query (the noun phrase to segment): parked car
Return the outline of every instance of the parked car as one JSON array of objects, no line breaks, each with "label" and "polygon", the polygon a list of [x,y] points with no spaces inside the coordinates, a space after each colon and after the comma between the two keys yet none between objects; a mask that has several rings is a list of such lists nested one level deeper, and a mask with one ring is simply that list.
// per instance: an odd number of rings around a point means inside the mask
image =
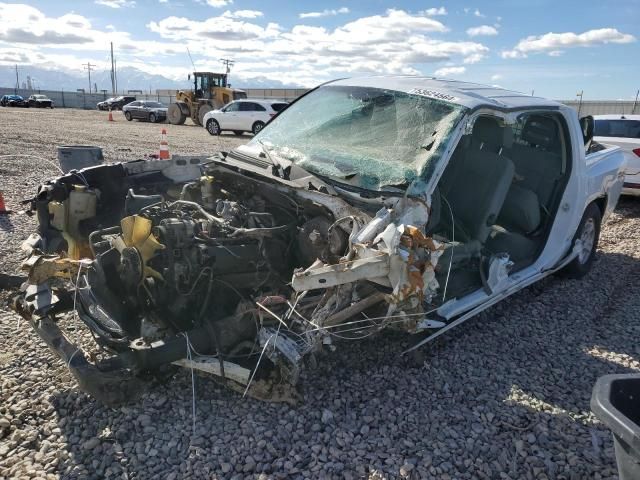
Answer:
[{"label": "parked car", "polygon": [[625,172],[625,178],[624,187],[622,193],[627,195],[640,196],[640,115],[624,115],[616,114],[614,115],[598,115],[594,116],[594,140],[601,144],[618,146],[625,152],[627,159],[627,166]]},{"label": "parked car", "polygon": [[29,107],[48,108],[54,109],[53,101],[45,95],[39,94],[35,94],[30,96],[27,100]]},{"label": "parked car", "polygon": [[287,102],[278,101],[245,99],[232,101],[218,110],[213,110],[205,114],[202,124],[211,135],[217,135],[224,131],[232,131],[237,135],[241,135],[245,132],[256,134],[276,115],[288,106]]},{"label": "parked car", "polygon": [[107,99],[96,104],[98,110],[109,110],[109,105],[115,101],[117,97],[111,97]]},{"label": "parked car", "polygon": [[29,105],[22,96],[18,95],[4,95],[0,100],[0,105],[6,107],[28,107]]},{"label": "parked car", "polygon": [[97,104],[97,108],[100,110],[120,110],[126,105],[136,100],[136,96],[118,96],[106,100]]},{"label": "parked car", "polygon": [[[411,348],[418,348],[514,293],[557,271],[576,278],[588,273],[594,262],[601,225],[614,209],[622,189],[624,157],[619,147],[609,146],[596,152],[586,151],[592,140],[589,118],[581,122],[573,109],[557,102],[478,84],[409,76],[350,78],[326,83],[296,100],[263,128],[249,143],[208,158],[174,156],[171,160],[148,159],[93,167],[70,174],[52,179],[39,188],[29,204],[41,223],[21,249],[31,253],[25,264],[29,277],[13,300],[13,307],[60,357],[84,390],[110,405],[129,401],[146,387],[148,375],[176,364],[221,376],[228,387],[259,398],[286,401],[298,379],[306,356],[332,352],[340,341],[362,339],[387,328],[426,335]],[[59,316],[74,310],[97,340],[101,354],[94,356],[65,335],[56,321]]]},{"label": "parked car", "polygon": [[160,102],[152,101],[134,101],[124,106],[122,109],[126,119],[130,121],[134,119],[145,120],[153,123],[156,122],[162,122],[166,120],[167,116],[167,107]]}]

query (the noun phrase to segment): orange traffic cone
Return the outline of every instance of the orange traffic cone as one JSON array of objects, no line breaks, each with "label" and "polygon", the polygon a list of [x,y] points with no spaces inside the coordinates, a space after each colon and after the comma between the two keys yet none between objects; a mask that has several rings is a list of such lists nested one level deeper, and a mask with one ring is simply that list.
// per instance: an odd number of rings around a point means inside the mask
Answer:
[{"label": "orange traffic cone", "polygon": [[4,200],[2,191],[0,191],[0,215],[4,214],[8,214],[12,212],[6,208]]},{"label": "orange traffic cone", "polygon": [[169,151],[168,149],[167,134],[166,129],[162,129],[161,132],[161,138],[159,154],[159,159],[169,159],[170,157]]},{"label": "orange traffic cone", "polygon": [[113,117],[111,109],[109,109],[108,121],[110,122],[114,122],[115,121]]}]

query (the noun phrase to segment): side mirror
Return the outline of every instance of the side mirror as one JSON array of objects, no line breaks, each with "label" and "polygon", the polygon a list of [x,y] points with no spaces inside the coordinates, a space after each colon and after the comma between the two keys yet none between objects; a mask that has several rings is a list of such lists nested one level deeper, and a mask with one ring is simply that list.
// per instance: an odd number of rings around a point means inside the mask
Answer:
[{"label": "side mirror", "polygon": [[580,118],[579,120],[583,136],[584,143],[587,148],[591,143],[593,139],[594,133],[594,119],[591,115]]}]

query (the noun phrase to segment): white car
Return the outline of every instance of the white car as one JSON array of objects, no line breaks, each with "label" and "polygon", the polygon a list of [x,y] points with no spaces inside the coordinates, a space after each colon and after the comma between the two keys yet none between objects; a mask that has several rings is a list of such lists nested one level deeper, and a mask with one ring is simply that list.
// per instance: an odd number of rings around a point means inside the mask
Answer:
[{"label": "white car", "polygon": [[625,178],[624,187],[622,193],[627,195],[640,196],[640,115],[632,115],[617,114],[613,115],[594,115],[594,140],[599,143],[618,146],[622,149],[626,156],[627,160],[627,165],[625,171]]},{"label": "white car", "polygon": [[230,102],[219,110],[212,110],[205,115],[203,121],[203,125],[211,135],[218,135],[223,131],[232,131],[237,135],[241,135],[245,132],[250,132],[256,134],[262,129],[271,118],[288,106],[288,103],[282,101],[266,100],[243,99]]}]

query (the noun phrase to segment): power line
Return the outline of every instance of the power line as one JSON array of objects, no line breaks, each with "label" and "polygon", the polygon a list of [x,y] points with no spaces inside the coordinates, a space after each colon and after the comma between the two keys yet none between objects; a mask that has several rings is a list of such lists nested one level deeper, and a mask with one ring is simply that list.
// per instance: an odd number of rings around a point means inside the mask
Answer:
[{"label": "power line", "polygon": [[235,61],[231,59],[229,59],[221,58],[220,60],[225,67],[226,69],[226,74],[228,75],[230,72],[230,67],[234,65]]},{"label": "power line", "polygon": [[93,92],[92,91],[91,76],[91,69],[97,65],[94,65],[89,62],[86,63],[88,64],[82,64],[84,68],[84,69],[88,71],[89,89],[89,93]]}]

